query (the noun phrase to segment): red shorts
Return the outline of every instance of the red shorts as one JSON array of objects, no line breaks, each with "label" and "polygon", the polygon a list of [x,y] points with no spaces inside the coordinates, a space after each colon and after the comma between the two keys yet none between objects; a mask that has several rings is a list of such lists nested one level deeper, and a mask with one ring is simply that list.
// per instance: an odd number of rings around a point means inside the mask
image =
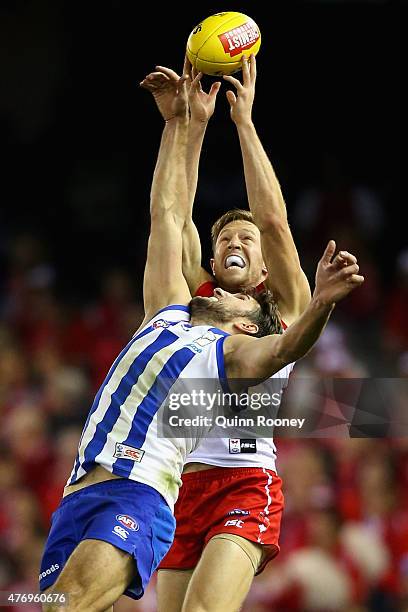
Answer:
[{"label": "red shorts", "polygon": [[284,502],[281,486],[282,482],[275,472],[261,468],[223,468],[219,467],[201,471],[183,474],[180,495],[175,507],[176,531],[172,546],[160,565],[158,569],[191,569],[196,566],[208,541],[217,534],[230,533],[265,546],[263,557],[257,573],[261,572],[267,564],[280,550],[278,542],[280,530],[280,525]]}]

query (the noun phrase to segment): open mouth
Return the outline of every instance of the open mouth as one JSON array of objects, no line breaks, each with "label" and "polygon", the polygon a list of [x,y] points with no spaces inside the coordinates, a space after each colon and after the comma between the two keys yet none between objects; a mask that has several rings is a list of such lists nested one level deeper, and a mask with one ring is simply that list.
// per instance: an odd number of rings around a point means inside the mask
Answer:
[{"label": "open mouth", "polygon": [[231,255],[229,255],[225,260],[225,269],[236,267],[243,269],[242,268],[246,267],[246,263],[244,259],[239,255],[235,254]]}]

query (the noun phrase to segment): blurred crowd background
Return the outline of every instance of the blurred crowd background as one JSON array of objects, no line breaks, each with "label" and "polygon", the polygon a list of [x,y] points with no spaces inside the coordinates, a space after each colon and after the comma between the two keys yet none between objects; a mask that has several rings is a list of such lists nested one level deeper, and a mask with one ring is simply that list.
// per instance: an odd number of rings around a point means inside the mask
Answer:
[{"label": "blurred crowd background", "polygon": [[[141,286],[147,237],[149,190],[162,123],[148,93],[138,89],[138,83],[157,63],[180,68],[185,40],[196,22],[224,7],[210,5],[163,11],[157,15],[147,6],[142,18],[128,2],[81,3],[17,0],[1,2],[0,14],[1,55],[0,140],[3,151],[0,226],[0,591],[36,591],[39,563],[50,520],[71,469],[83,423],[95,393],[112,362],[142,320]],[[231,7],[249,13],[260,25],[264,40],[258,59],[258,81],[254,121],[281,182],[300,258],[313,287],[315,265],[329,237],[357,255],[366,283],[339,307],[314,351],[296,367],[294,376],[403,379],[408,376],[408,244],[403,214],[406,205],[405,168],[398,152],[398,139],[403,137],[401,78],[404,2],[277,2],[270,8]],[[248,612],[322,611],[375,612],[408,611],[408,440],[404,438],[327,438],[277,441],[279,468],[286,500],[280,554],[255,581],[244,610]],[[205,262],[210,258],[209,226],[221,214],[231,207],[247,207],[238,142],[222,90],[204,147],[195,217],[202,237]],[[155,611],[154,581],[140,604],[123,597],[115,610]]]}]

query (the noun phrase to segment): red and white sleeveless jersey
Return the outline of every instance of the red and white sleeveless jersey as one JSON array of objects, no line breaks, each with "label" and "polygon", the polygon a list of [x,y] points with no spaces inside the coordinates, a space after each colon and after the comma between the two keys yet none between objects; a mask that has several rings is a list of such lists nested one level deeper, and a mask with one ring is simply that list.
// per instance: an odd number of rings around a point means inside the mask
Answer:
[{"label": "red and white sleeveless jersey", "polygon": [[[197,462],[220,467],[261,467],[276,471],[276,448],[272,438],[258,438],[254,440],[249,440],[245,431],[238,428],[228,428],[230,438],[218,437],[209,437],[202,440],[196,449],[187,456],[186,463]],[[287,387],[289,376],[295,364],[293,363],[286,366],[265,383],[250,390],[254,392],[263,392],[267,390],[269,394],[282,392]],[[211,297],[216,286],[215,282],[209,281],[202,284],[195,293],[204,297]],[[265,288],[261,283],[256,289],[261,291]],[[217,426],[212,431],[213,436],[216,432]],[[287,327],[282,320],[282,324],[285,329]],[[219,428],[221,437],[223,430]]]}]

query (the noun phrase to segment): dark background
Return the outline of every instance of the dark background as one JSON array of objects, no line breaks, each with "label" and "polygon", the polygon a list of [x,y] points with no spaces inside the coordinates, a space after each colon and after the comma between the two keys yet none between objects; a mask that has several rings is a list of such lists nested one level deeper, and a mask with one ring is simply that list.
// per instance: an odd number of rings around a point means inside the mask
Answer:
[{"label": "dark background", "polygon": [[[143,14],[133,2],[18,1],[1,3],[0,23],[1,59],[0,143],[3,149],[0,225],[4,259],[8,242],[25,229],[41,237],[58,271],[58,288],[64,293],[90,297],[97,289],[103,269],[119,263],[141,273],[148,227],[149,188],[163,124],[148,93],[139,89],[138,82],[158,63],[180,70],[188,34],[199,20],[221,9],[219,4],[173,6],[143,5]],[[270,7],[235,5],[231,8],[249,13],[258,23],[263,38],[258,60],[258,78],[253,120],[281,180],[289,212],[300,190],[317,181],[324,155],[334,156],[352,181],[365,183],[378,192],[387,214],[381,237],[380,271],[385,281],[391,272],[389,267],[407,235],[402,217],[405,206],[405,180],[404,145],[405,113],[402,91],[405,72],[405,7],[399,2],[275,2]],[[206,139],[195,215],[204,237],[217,215],[233,205],[246,206],[240,153],[234,125],[230,122],[223,90]]]}]

